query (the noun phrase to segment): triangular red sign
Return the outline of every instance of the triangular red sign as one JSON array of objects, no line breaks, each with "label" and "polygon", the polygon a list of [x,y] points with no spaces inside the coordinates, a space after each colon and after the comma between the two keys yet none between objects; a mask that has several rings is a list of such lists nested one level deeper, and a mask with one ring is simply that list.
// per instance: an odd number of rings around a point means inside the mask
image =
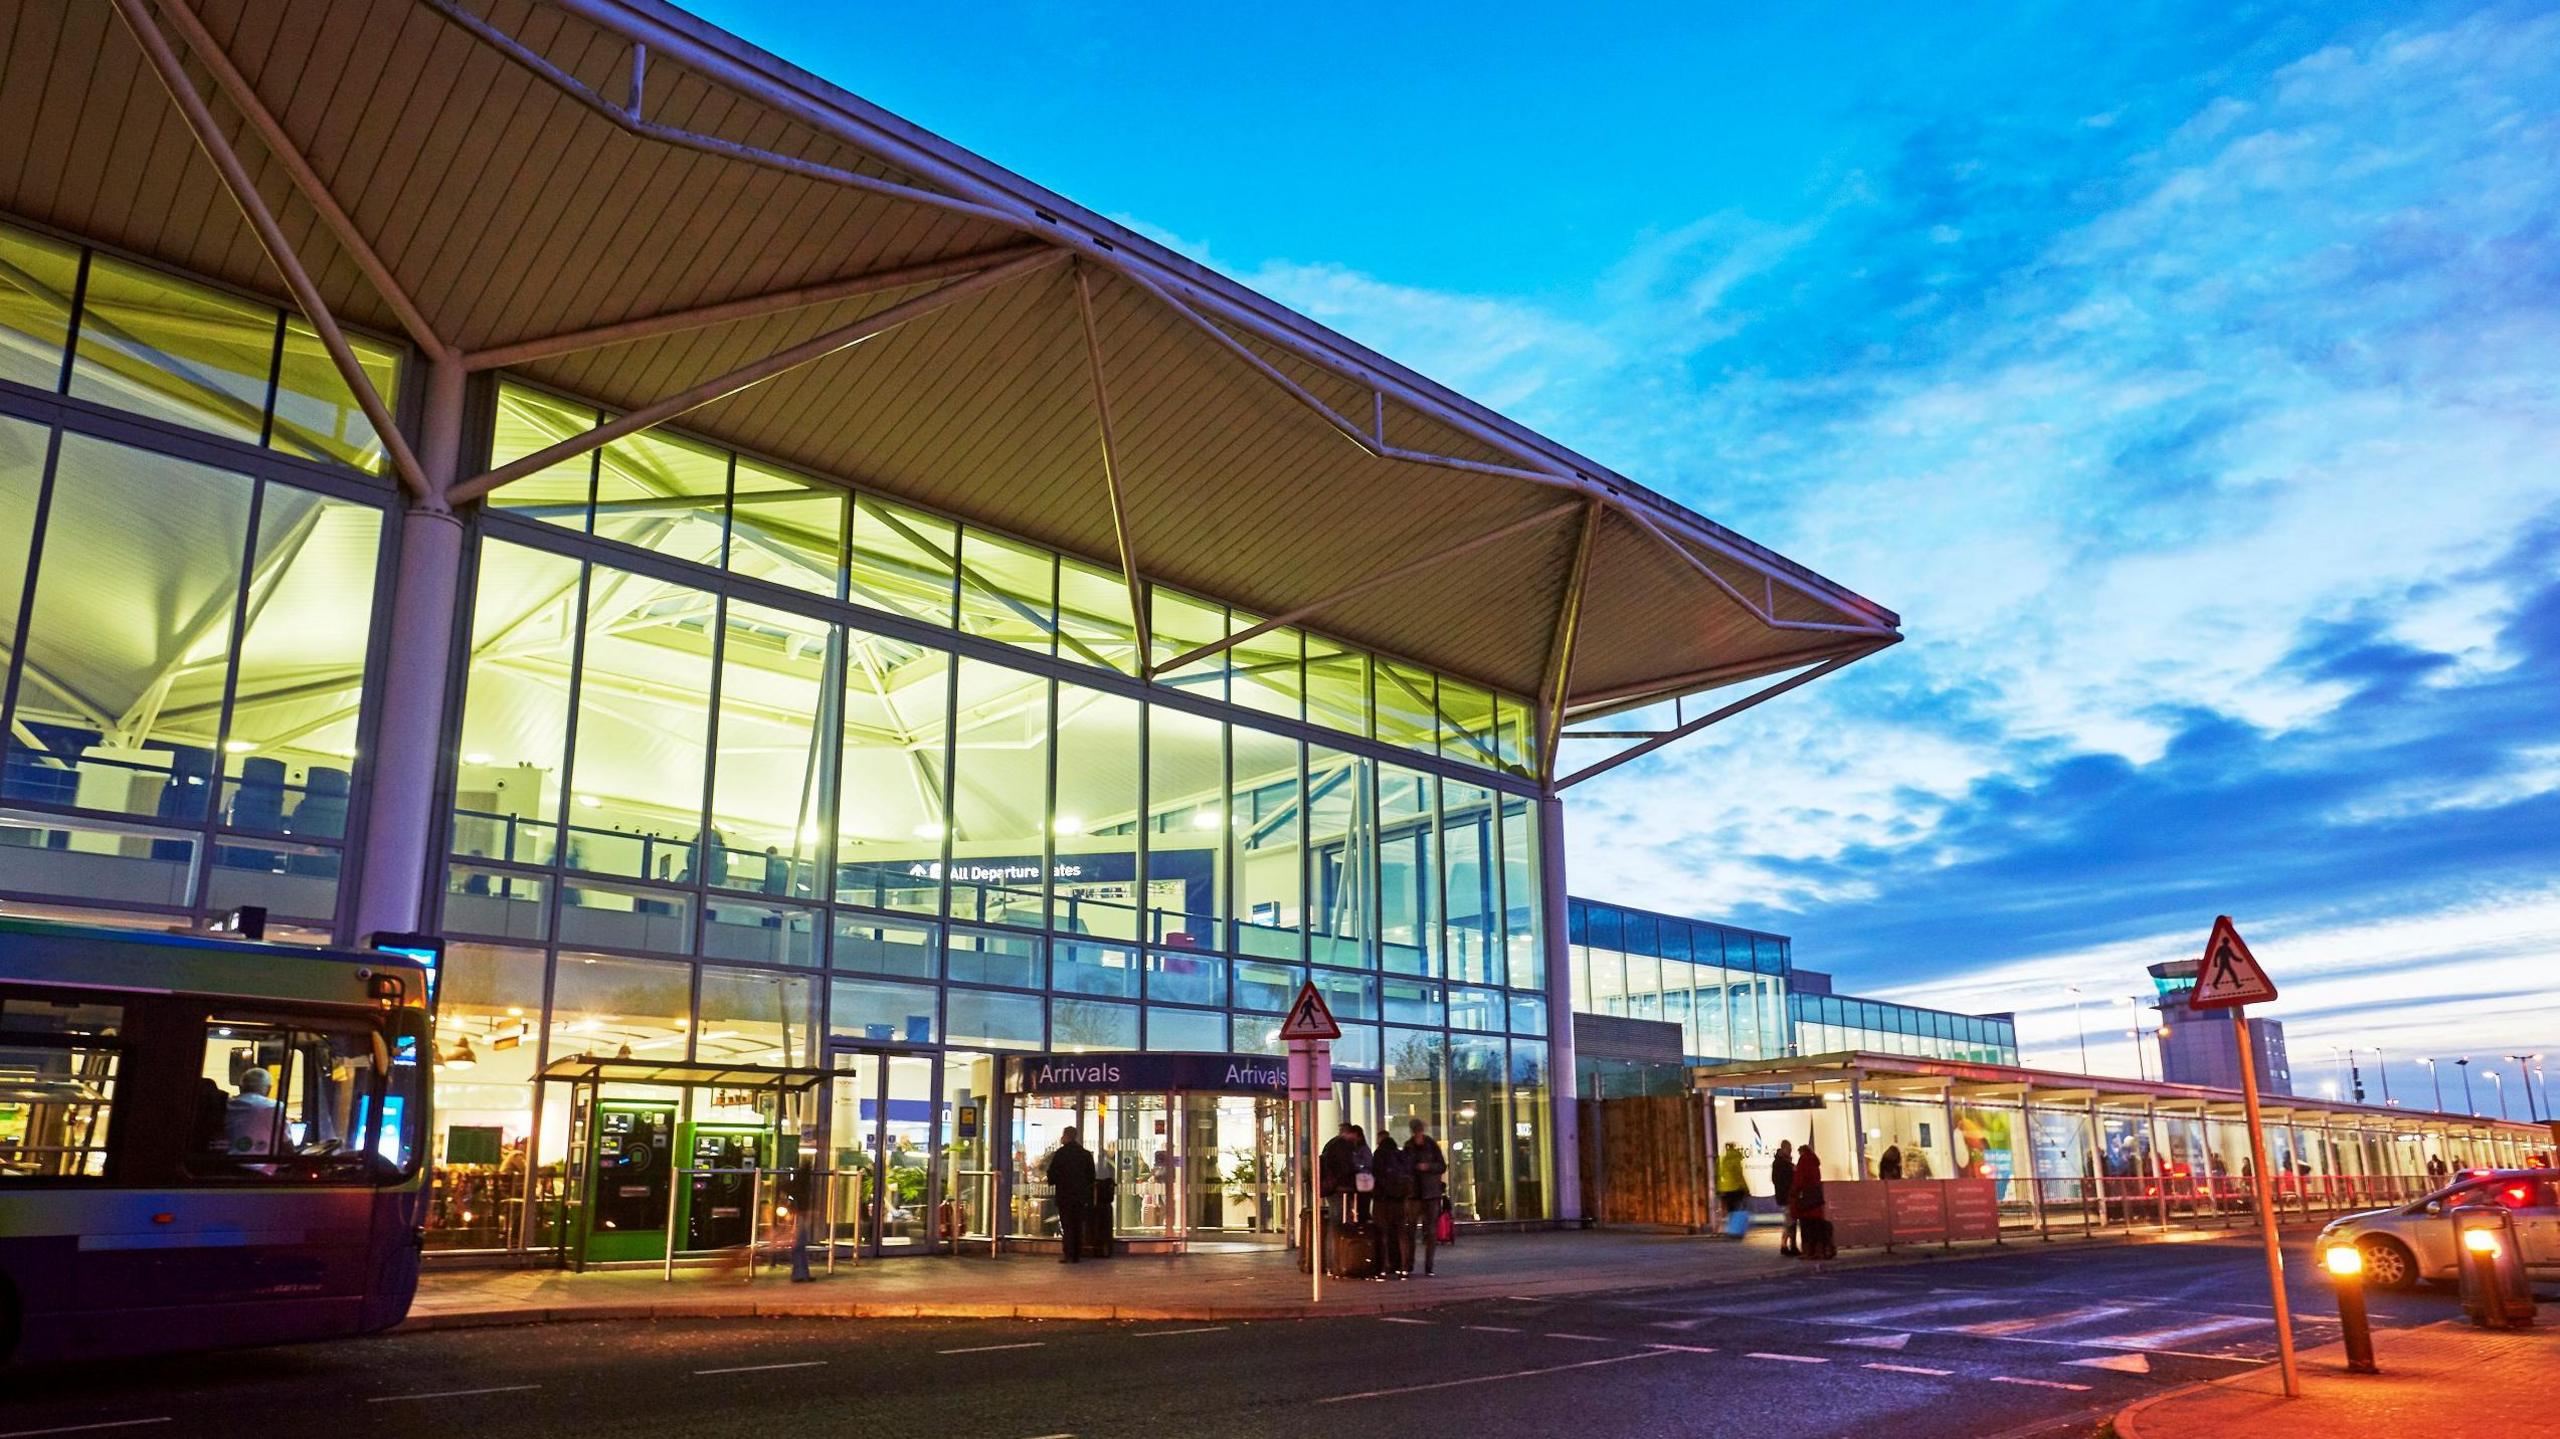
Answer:
[{"label": "triangular red sign", "polygon": [[1279,1037],[1284,1040],[1330,1040],[1340,1037],[1342,1030],[1331,1014],[1328,1006],[1311,981],[1303,984],[1279,1032]]},{"label": "triangular red sign", "polygon": [[2228,915],[2218,916],[2203,955],[2189,1001],[2191,1010],[2232,1008],[2276,999],[2277,988],[2242,940]]}]

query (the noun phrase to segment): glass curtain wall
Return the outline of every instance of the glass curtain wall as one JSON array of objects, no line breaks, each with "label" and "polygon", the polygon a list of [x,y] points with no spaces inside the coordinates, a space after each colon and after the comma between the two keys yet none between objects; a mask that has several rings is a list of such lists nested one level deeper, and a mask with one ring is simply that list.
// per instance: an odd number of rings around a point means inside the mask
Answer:
[{"label": "glass curtain wall", "polygon": [[1694,1062],[1779,1057],[1788,1045],[1782,1011],[1790,959],[1787,939],[1592,901],[1573,900],[1568,910],[1575,1007],[1583,1012],[1677,1023],[1682,1029],[1685,1052]]},{"label": "glass curtain wall", "polygon": [[[1405,764],[1303,738],[1310,695],[1367,729],[1370,657],[1329,646],[1310,670],[1305,636],[1269,634],[1143,685],[1119,576],[683,441],[648,435],[502,492],[477,544],[443,923],[450,935],[553,975],[548,1009],[519,982],[475,1010],[533,1067],[486,1090],[471,1127],[535,1138],[534,1173],[558,1162],[558,1118],[531,1078],[545,1060],[630,1046],[653,1057],[801,1063],[828,1043],[931,1051],[1276,1050],[1279,1014],[1311,974],[1345,1023],[1336,1067],[1382,1078],[1389,1116],[1419,1115],[1468,1156],[1467,1218],[1538,1217],[1549,1204],[1546,1058],[1532,805],[1441,750],[1494,742],[1505,699],[1405,668],[1389,693],[1459,701],[1447,724],[1416,707],[1400,720],[1396,748],[1428,753]],[[499,459],[595,423],[594,410],[511,388],[498,406]],[[1157,594],[1156,644],[1167,658],[1256,623],[1191,597]],[[629,1004],[596,998],[595,965],[632,965]],[[562,1008],[571,962],[582,1009]]]},{"label": "glass curtain wall", "polygon": [[[280,938],[326,939],[338,926],[361,754],[387,533],[381,447],[307,329],[275,306],[0,224],[0,711],[0,896],[75,918],[188,924],[244,904],[269,908]],[[359,359],[384,396],[398,395],[397,350],[351,335]],[[95,406],[150,422],[104,433]]]}]

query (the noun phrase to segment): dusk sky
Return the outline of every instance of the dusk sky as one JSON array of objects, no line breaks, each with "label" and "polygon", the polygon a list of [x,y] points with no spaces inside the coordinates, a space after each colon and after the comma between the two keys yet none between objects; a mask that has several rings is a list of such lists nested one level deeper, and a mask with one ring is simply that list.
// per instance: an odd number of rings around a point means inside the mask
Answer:
[{"label": "dusk sky", "polygon": [[1070,5],[864,6],[696,0],[705,16],[987,157],[1149,233],[1901,612],[1909,642],[1570,795],[1575,892],[1780,930],[1847,988],[1955,1008],[2016,1009],[2029,1062],[2077,1063],[2070,983],[2083,986],[2094,1066],[2133,1073],[2125,1005],[2150,961],[2193,956],[2228,911],[2279,980],[2299,1084],[2315,1093],[2343,1044],[2389,1049],[2393,1096],[2426,1102],[2425,1056],[2560,1050],[2560,163],[2560,11],[2519,8],[2140,6],[1952,6],[1207,8],[1106,27]]}]

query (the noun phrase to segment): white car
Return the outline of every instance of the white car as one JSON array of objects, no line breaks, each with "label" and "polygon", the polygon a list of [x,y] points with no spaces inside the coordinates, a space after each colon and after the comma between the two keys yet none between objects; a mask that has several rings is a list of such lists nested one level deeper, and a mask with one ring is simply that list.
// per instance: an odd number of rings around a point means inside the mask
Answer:
[{"label": "white car", "polygon": [[2474,1205],[2499,1205],[2511,1211],[2518,1246],[2529,1273],[2542,1278],[2560,1277],[2560,1169],[2469,1170],[2447,1187],[2410,1204],[2352,1214],[2333,1221],[2320,1232],[2314,1252],[2351,1243],[2363,1254],[2366,1283],[2378,1288],[2407,1289],[2426,1281],[2455,1279],[2457,1270],[2453,1208]]}]

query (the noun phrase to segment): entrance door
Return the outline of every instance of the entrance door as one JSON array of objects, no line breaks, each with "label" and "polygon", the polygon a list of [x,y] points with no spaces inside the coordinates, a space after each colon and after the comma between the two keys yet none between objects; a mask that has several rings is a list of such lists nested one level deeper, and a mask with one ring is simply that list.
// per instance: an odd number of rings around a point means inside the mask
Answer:
[{"label": "entrance door", "polygon": [[1194,1093],[1180,1096],[1182,1127],[1183,1219],[1193,1241],[1224,1239],[1262,1242],[1277,1239],[1284,1231],[1293,1136],[1301,1132],[1292,1122],[1293,1108],[1285,1099]]},{"label": "entrance door", "polygon": [[834,1221],[838,1244],[852,1244],[865,1254],[930,1250],[936,1246],[937,1228],[931,1221],[936,1200],[937,1064],[933,1056],[842,1049],[834,1054],[830,1101],[830,1165],[839,1175]]}]

